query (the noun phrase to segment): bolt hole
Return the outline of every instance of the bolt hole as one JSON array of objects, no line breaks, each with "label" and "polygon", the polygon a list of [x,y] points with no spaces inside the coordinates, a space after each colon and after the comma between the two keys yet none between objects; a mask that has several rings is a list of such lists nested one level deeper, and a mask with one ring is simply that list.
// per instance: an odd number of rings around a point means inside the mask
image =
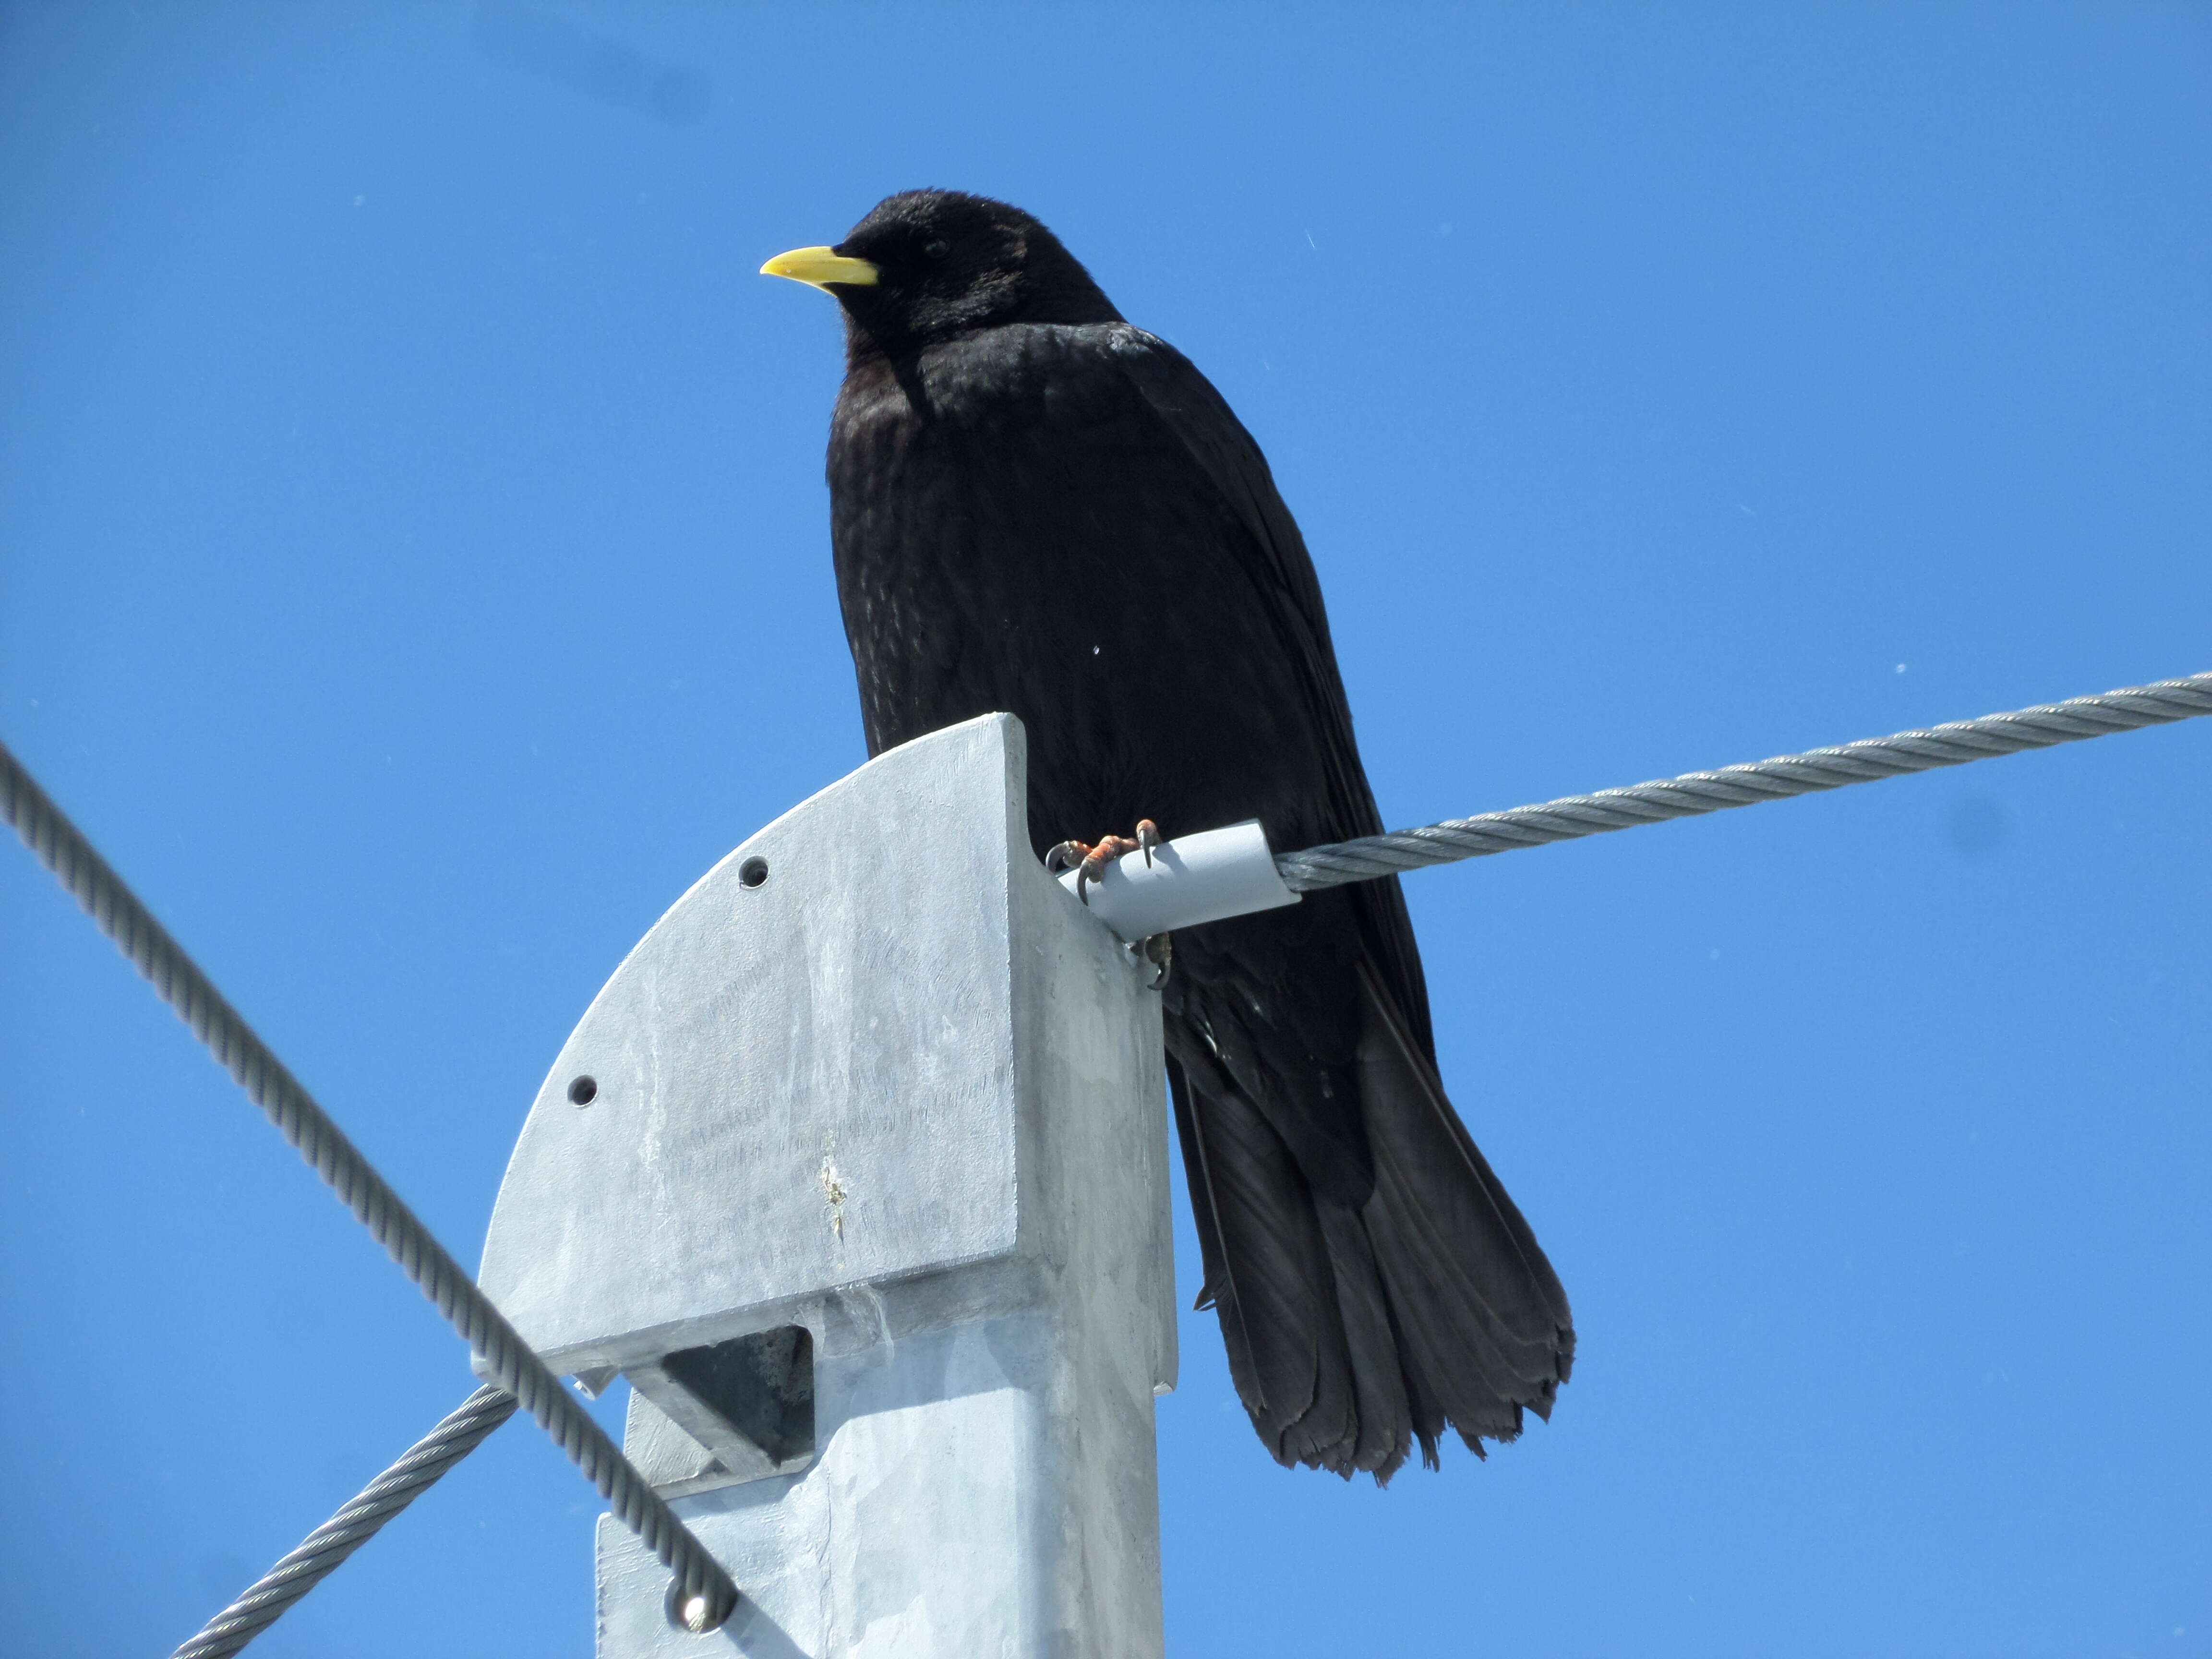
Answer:
[{"label": "bolt hole", "polygon": [[754,856],[744,861],[738,871],[738,878],[743,887],[754,890],[763,884],[768,878],[769,867],[766,860]]},{"label": "bolt hole", "polygon": [[568,1091],[568,1097],[572,1103],[579,1107],[589,1105],[595,1099],[599,1086],[594,1078],[587,1074],[576,1077],[571,1083]]}]

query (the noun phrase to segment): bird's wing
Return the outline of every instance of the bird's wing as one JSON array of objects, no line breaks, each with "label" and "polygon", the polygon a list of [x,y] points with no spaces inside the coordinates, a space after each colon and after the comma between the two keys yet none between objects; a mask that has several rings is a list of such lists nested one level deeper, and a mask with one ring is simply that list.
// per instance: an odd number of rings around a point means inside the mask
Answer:
[{"label": "bird's wing", "polygon": [[[1322,817],[1331,840],[1380,833],[1383,827],[1358,752],[1349,708],[1331,641],[1317,575],[1298,527],[1278,490],[1263,453],[1219,392],[1187,358],[1159,337],[1125,324],[1094,327],[1115,361],[1176,441],[1188,451],[1248,532],[1262,566],[1253,573],[1309,703],[1310,726],[1320,746],[1330,796]],[[1356,908],[1382,976],[1422,1051],[1434,1055],[1430,1016],[1417,948],[1397,881],[1393,878],[1361,884]]]},{"label": "bird's wing", "polygon": [[[1528,1226],[1451,1107],[1438,1079],[1419,953],[1395,878],[1317,894],[1305,912],[1342,904],[1356,916],[1364,957],[1358,975],[1364,1024],[1357,1042],[1357,1089],[1372,1190],[1352,1203],[1329,1186],[1327,1162],[1298,1158],[1285,1127],[1328,1116],[1328,1103],[1295,1092],[1296,1067],[1268,1066],[1266,1054],[1310,1053],[1291,1032],[1247,1029],[1267,996],[1179,1001],[1207,1022],[1203,1041],[1181,1040],[1182,1018],[1170,1022],[1176,1103],[1200,1227],[1214,1231],[1205,1262],[1241,1395],[1277,1458],[1389,1476],[1417,1437],[1427,1462],[1447,1421],[1473,1446],[1518,1434],[1524,1407],[1545,1416],[1572,1362],[1573,1329],[1565,1292]],[[1099,330],[1113,357],[1246,530],[1255,584],[1293,671],[1330,799],[1313,821],[1329,839],[1375,832],[1382,827],[1359,757],[1312,561],[1258,447],[1218,392],[1188,361],[1157,338],[1127,326]],[[1249,933],[1291,924],[1283,910],[1240,923]]]}]

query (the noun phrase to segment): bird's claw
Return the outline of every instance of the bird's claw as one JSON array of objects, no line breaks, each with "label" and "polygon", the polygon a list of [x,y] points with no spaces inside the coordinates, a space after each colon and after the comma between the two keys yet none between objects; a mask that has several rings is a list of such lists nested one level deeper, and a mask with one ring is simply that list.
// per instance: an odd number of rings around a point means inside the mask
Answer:
[{"label": "bird's claw", "polygon": [[1171,933],[1163,933],[1147,937],[1131,947],[1133,951],[1152,965],[1157,971],[1148,988],[1157,992],[1163,989],[1170,976],[1173,959]]},{"label": "bird's claw", "polygon": [[1078,872],[1076,892],[1087,906],[1086,886],[1101,881],[1109,864],[1127,853],[1143,851],[1148,868],[1152,866],[1153,850],[1164,843],[1156,823],[1147,817],[1138,822],[1133,837],[1109,834],[1093,845],[1073,840],[1062,841],[1047,852],[1044,861],[1048,872],[1057,875],[1073,868]]},{"label": "bird's claw", "polygon": [[1109,864],[1126,854],[1139,850],[1140,843],[1133,838],[1109,834],[1089,849],[1079,867],[1081,880],[1094,883],[1101,880]]}]

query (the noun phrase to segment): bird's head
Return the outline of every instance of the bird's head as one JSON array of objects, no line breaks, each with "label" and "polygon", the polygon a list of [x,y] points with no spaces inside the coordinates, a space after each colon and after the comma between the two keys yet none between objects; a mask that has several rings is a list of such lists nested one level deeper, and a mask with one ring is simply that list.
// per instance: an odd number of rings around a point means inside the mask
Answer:
[{"label": "bird's head", "polygon": [[761,271],[817,286],[837,299],[846,316],[849,356],[892,355],[1014,321],[1076,324],[1122,319],[1085,270],[1040,221],[1019,209],[990,198],[952,191],[925,190],[901,192],[881,202],[836,246],[795,249],[768,261]]}]

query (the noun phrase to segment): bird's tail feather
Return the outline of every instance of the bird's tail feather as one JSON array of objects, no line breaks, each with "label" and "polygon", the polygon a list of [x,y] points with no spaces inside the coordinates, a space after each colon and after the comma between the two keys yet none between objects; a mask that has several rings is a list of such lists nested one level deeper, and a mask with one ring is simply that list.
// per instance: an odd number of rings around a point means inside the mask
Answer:
[{"label": "bird's tail feather", "polygon": [[1328,1465],[1347,1479],[1354,1470],[1371,1472],[1379,1483],[1386,1483],[1407,1458],[1415,1426],[1403,1366],[1395,1362],[1399,1346],[1390,1303],[1365,1222],[1359,1213],[1323,1197],[1316,1197],[1316,1209],[1334,1272],[1339,1314],[1345,1334],[1356,1413],[1351,1429],[1349,1453]]},{"label": "bird's tail feather", "polygon": [[1176,1101],[1186,1149],[1194,1212],[1214,1228],[1202,1301],[1210,1294],[1219,1318],[1238,1395],[1273,1455],[1285,1463],[1326,1462],[1356,1429],[1358,1414],[1342,1321],[1328,1297],[1334,1276],[1327,1243],[1310,1200],[1285,1206],[1279,1194],[1304,1188],[1293,1158],[1255,1108],[1232,1089],[1212,1091],[1188,1077]]},{"label": "bird's tail feather", "polygon": [[1431,1066],[1371,981],[1359,1054],[1359,1082],[1375,1167],[1374,1190],[1357,1210],[1315,1192],[1276,1132],[1226,1072],[1202,1054],[1182,1053],[1170,1065],[1170,1083],[1205,1266],[1199,1305],[1216,1307],[1240,1400],[1277,1461],[1389,1479],[1418,1437],[1429,1466],[1448,1425],[1479,1453],[1483,1437],[1508,1441],[1519,1434],[1523,1407],[1546,1415],[1571,1364],[1572,1329],[1565,1294],[1528,1227],[1452,1110]]},{"label": "bird's tail feather", "polygon": [[1518,1434],[1524,1407],[1546,1418],[1573,1363],[1574,1332],[1566,1294],[1526,1222],[1450,1105],[1431,1065],[1411,1041],[1387,998],[1370,978],[1359,1059],[1362,1101],[1376,1169],[1376,1188],[1363,1213],[1400,1319],[1401,1350],[1409,1370],[1473,1449],[1482,1437],[1508,1441]]}]

